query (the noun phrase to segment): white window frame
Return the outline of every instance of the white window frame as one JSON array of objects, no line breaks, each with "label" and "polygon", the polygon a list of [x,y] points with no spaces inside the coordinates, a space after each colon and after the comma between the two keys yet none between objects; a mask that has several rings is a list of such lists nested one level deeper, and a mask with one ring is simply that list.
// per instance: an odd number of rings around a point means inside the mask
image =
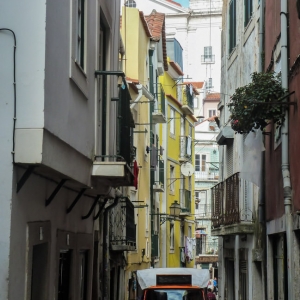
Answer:
[{"label": "white window frame", "polygon": [[170,169],[169,167],[170,173],[170,193],[174,193],[175,189],[175,166],[171,164],[170,165]]},{"label": "white window frame", "polygon": [[208,117],[211,117],[216,115],[217,110],[215,109],[209,109],[208,112]]},{"label": "white window frame", "polygon": [[171,135],[175,135],[175,111],[171,106],[170,108],[170,133]]},{"label": "white window frame", "polygon": [[[88,98],[88,92],[87,75],[88,71],[87,64],[87,46],[88,42],[87,29],[87,19],[88,1],[86,0],[76,0],[71,2],[71,46],[70,69],[70,73],[69,75],[72,80],[77,86],[86,98]],[[81,25],[82,19],[80,19],[80,13],[78,7],[83,2],[84,6],[83,18],[84,26],[83,31],[79,32],[79,28]],[[79,59],[80,53],[79,49],[83,37],[83,50],[84,54],[82,59]],[[100,30],[99,26],[98,28],[99,32]],[[78,38],[80,35],[80,41]]]},{"label": "white window frame", "polygon": [[170,250],[174,250],[175,238],[175,228],[174,224],[170,222]]}]

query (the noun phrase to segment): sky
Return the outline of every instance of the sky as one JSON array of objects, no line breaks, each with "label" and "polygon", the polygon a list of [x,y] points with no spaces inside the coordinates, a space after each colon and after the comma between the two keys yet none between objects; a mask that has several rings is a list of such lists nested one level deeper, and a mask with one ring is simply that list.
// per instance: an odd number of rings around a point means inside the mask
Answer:
[{"label": "sky", "polygon": [[181,4],[183,7],[189,7],[189,0],[172,0],[174,1]]}]

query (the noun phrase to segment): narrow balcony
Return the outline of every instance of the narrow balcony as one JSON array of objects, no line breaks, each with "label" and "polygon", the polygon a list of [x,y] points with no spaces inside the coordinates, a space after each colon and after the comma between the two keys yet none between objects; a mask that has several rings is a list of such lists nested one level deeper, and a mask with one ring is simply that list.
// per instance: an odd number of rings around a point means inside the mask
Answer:
[{"label": "narrow balcony", "polygon": [[195,171],[195,180],[210,181],[218,181],[219,177],[219,172],[209,171]]},{"label": "narrow balcony", "polygon": [[194,113],[194,102],[193,97],[194,99],[194,94],[192,85],[186,85],[186,86],[183,90],[182,109],[183,113],[187,115],[193,115]]},{"label": "narrow balcony", "polygon": [[219,236],[237,234],[244,234],[253,233],[254,228],[251,210],[247,207],[245,207],[245,198],[244,191],[239,187],[243,186],[242,181],[240,178],[239,173],[237,173],[225,179],[225,181],[218,184],[212,188],[212,235]]},{"label": "narrow balcony", "polygon": [[180,215],[181,217],[190,216],[191,214],[191,191],[185,189],[181,189],[180,192],[180,204],[181,210]]},{"label": "narrow balcony", "polygon": [[136,225],[134,219],[134,206],[128,198],[124,197],[125,198],[120,198],[117,204],[110,212],[109,224],[110,226],[110,236],[109,234],[110,242],[110,246],[113,251],[132,251],[136,250]]},{"label": "narrow balcony", "polygon": [[92,174],[93,187],[100,187],[104,184],[107,184],[113,187],[122,186],[133,186],[134,177],[131,168],[132,163],[135,156],[135,147],[133,147],[133,143],[132,132],[135,125],[133,119],[130,108],[130,101],[131,99],[125,79],[123,77],[122,82],[122,86],[119,87],[119,97],[117,102],[118,108],[118,117],[116,121],[116,154],[107,154],[97,155],[93,163]]},{"label": "narrow balcony", "polygon": [[155,103],[154,110],[152,114],[152,119],[153,123],[157,124],[158,123],[165,123],[167,122],[165,108],[165,94],[162,85],[158,85],[157,96],[157,102]]},{"label": "narrow balcony", "polygon": [[201,55],[201,63],[204,64],[214,64],[215,62],[215,55]]}]

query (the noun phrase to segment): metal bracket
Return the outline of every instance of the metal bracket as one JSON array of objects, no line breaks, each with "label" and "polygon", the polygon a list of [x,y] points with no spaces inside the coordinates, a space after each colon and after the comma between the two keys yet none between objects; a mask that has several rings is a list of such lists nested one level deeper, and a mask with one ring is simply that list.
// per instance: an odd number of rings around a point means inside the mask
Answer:
[{"label": "metal bracket", "polygon": [[74,207],[80,199],[83,194],[86,190],[88,188],[83,188],[78,194],[72,203],[69,208],[67,208],[66,212],[67,214],[71,212]]},{"label": "metal bracket", "polygon": [[68,179],[62,179],[60,183],[57,186],[48,199],[46,199],[45,206],[48,206],[52,201],[55,197],[56,195],[62,187],[67,180]]},{"label": "metal bracket", "polygon": [[17,192],[16,190],[17,194],[21,189],[32,173],[33,171],[36,167],[37,166],[32,165],[30,166],[29,166],[27,170],[24,173],[19,181],[18,180],[17,187]]},{"label": "metal bracket", "polygon": [[85,219],[89,218],[93,211],[94,211],[95,207],[98,202],[100,198],[100,195],[98,195],[95,199],[88,213],[86,214],[88,215],[82,216],[82,220]]}]

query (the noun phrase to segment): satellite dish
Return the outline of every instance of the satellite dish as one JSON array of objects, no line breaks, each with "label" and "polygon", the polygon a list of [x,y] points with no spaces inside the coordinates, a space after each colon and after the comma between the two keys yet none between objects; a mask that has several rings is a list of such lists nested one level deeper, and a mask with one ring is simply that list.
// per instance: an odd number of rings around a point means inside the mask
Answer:
[{"label": "satellite dish", "polygon": [[181,173],[185,176],[192,176],[194,173],[194,168],[192,164],[188,162],[187,162],[181,165]]}]

